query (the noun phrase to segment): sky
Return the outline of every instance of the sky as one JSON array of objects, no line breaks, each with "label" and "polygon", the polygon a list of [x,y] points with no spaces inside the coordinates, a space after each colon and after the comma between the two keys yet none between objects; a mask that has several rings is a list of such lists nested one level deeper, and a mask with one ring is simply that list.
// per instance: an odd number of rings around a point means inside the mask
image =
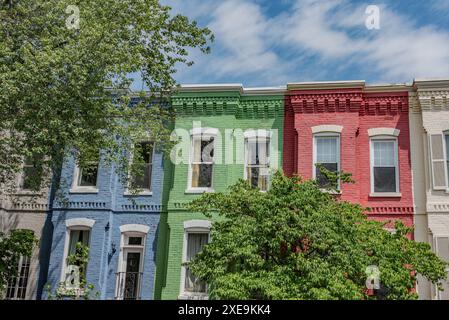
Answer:
[{"label": "sky", "polygon": [[[312,81],[363,80],[371,84],[412,82],[414,78],[449,78],[449,0],[387,0],[381,1],[337,0],[161,0],[163,4],[171,6],[174,14],[179,13],[197,21],[199,25],[210,28],[216,37],[210,55],[205,55],[196,50],[191,50],[191,57],[195,63],[192,67],[179,66],[175,79],[180,83],[188,84],[207,83],[242,83],[245,87],[278,86],[291,82]],[[365,21],[371,17],[365,11],[370,4],[379,7],[379,29],[368,29]]]}]

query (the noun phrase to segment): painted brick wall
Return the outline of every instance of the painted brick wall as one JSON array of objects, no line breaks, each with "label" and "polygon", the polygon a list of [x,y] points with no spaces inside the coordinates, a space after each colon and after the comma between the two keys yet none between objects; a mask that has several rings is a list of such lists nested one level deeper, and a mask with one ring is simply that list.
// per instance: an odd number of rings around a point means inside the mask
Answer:
[{"label": "painted brick wall", "polygon": [[[143,299],[153,299],[156,268],[156,258],[157,236],[162,206],[164,171],[164,163],[162,154],[155,154],[153,162],[152,181],[152,196],[125,196],[125,187],[119,180],[114,164],[107,166],[101,163],[97,179],[98,193],[70,193],[75,169],[75,160],[69,156],[64,163],[62,170],[60,185],[53,212],[52,221],[54,227],[49,271],[48,276],[48,283],[54,291],[61,279],[65,240],[66,242],[66,220],[76,218],[86,218],[96,220],[91,232],[89,260],[87,274],[87,282],[95,285],[95,291],[99,292],[101,299],[115,299],[116,277],[121,241],[120,226],[128,224],[140,224],[150,227],[145,244],[143,275],[141,295]],[[114,243],[116,251],[111,251]]]},{"label": "painted brick wall", "polygon": [[[228,92],[224,93],[197,93],[181,95],[178,100],[174,98],[174,105],[179,107],[175,128],[188,130],[192,129],[194,121],[201,121],[201,127],[217,128],[224,138],[225,129],[278,129],[278,144],[279,150],[277,167],[281,168],[282,161],[283,113],[283,96],[272,96],[248,97],[242,96],[237,92]],[[161,285],[160,290],[156,288],[156,296],[160,294],[161,299],[177,299],[180,293],[181,268],[184,232],[184,221],[195,219],[205,220],[205,217],[197,213],[186,211],[183,206],[200,195],[186,193],[188,179],[188,164],[180,164],[173,167],[171,187],[169,192],[166,238],[160,241],[166,243],[166,252],[165,261],[161,261],[157,268],[163,268],[167,271],[159,276],[165,278],[157,281]],[[226,164],[216,164],[213,173],[213,187],[216,192],[225,192],[227,187],[235,183],[239,179],[244,177],[244,164]],[[226,146],[222,143],[222,155],[226,152],[226,148],[234,148],[234,146]],[[195,105],[201,106],[201,112],[193,106],[189,101],[195,101]],[[207,103],[206,108],[202,108],[203,102]],[[210,106],[209,112],[207,106]]]},{"label": "painted brick wall", "polygon": [[[340,89],[331,90],[291,91],[286,97],[284,148],[284,171],[289,175],[298,174],[308,179],[312,178],[313,172],[313,140],[312,127],[320,125],[338,125],[343,127],[340,139],[341,147],[341,169],[346,172],[352,173],[355,184],[342,184],[340,199],[351,201],[373,209],[368,215],[374,219],[383,221],[398,218],[408,225],[413,225],[413,205],[409,123],[408,110],[408,92],[392,93],[366,93],[359,89]],[[370,197],[371,186],[370,181],[370,147],[368,129],[384,127],[399,129],[400,133],[398,138],[400,186],[401,197]]]}]

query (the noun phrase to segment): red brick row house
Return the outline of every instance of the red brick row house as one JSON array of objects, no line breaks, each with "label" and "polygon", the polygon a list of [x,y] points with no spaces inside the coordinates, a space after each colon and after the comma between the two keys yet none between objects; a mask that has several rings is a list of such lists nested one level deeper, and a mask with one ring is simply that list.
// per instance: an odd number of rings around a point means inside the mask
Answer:
[{"label": "red brick row house", "polygon": [[325,187],[326,181],[316,164],[320,164],[331,171],[344,171],[352,174],[354,184],[340,184],[336,197],[353,202],[372,209],[366,213],[374,220],[387,221],[399,219],[409,226],[413,226],[413,205],[409,123],[408,87],[404,85],[368,86],[362,81],[335,82],[294,83],[288,84],[285,99],[284,151],[283,166],[286,175],[297,174],[307,179],[316,178]]}]

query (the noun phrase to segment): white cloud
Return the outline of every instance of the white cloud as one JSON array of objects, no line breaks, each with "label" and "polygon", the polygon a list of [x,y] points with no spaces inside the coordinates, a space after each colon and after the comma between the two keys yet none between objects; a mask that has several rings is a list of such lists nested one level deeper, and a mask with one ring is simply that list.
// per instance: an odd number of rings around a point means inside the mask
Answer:
[{"label": "white cloud", "polygon": [[[365,10],[368,3],[361,5],[355,1],[343,0],[290,0],[291,7],[274,17],[270,17],[268,12],[264,12],[264,2],[259,0],[190,0],[186,1],[172,0],[163,1],[173,6],[175,11],[199,20],[201,25],[207,24],[214,32],[216,39],[211,56],[205,56],[194,53],[194,60],[198,63],[191,69],[182,68],[177,78],[183,82],[206,82],[225,80],[260,85],[278,85],[288,81],[309,80],[322,80],[340,78],[342,74],[351,74],[353,78],[370,77],[370,81],[402,82],[411,80],[415,77],[449,77],[449,31],[438,29],[432,25],[418,26],[412,18],[394,11],[386,5],[381,5],[381,29],[369,31],[365,27]],[[435,0],[434,8],[449,8],[449,0]]]}]

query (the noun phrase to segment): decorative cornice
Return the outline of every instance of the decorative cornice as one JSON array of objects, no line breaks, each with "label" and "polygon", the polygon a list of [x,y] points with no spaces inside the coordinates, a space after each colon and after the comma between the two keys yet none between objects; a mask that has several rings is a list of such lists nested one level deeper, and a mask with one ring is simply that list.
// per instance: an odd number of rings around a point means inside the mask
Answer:
[{"label": "decorative cornice", "polygon": [[427,209],[426,207],[428,213],[449,213],[449,200],[448,203],[427,203]]},{"label": "decorative cornice", "polygon": [[71,202],[73,201],[69,202],[58,202],[54,205],[54,209],[56,210],[73,209],[84,209],[103,210],[107,210],[109,205],[105,202],[85,201]]},{"label": "decorative cornice", "polygon": [[365,87],[365,81],[361,80],[356,80],[354,81],[344,81],[322,82],[309,82],[287,83],[287,90],[321,90],[344,89],[361,89]]},{"label": "decorative cornice", "polygon": [[43,212],[47,211],[51,209],[48,203],[39,203],[27,202],[25,203],[13,203],[8,207],[10,208],[4,208],[5,210],[16,211],[36,211]]},{"label": "decorative cornice", "polygon": [[386,214],[413,214],[414,212],[414,208],[412,207],[371,207],[371,211],[366,212],[369,214],[381,214],[379,215]]}]

